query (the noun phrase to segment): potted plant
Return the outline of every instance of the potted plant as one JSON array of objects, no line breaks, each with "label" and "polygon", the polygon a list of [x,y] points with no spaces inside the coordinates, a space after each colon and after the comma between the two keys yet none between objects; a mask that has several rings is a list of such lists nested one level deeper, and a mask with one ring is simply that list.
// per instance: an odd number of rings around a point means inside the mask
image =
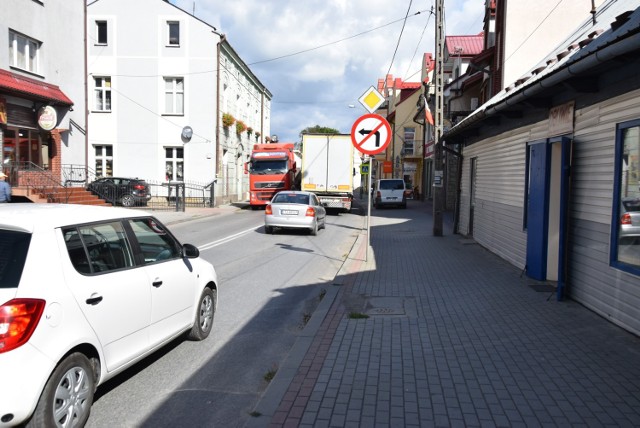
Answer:
[{"label": "potted plant", "polygon": [[222,118],[222,123],[223,127],[227,128],[231,126],[236,121],[234,117],[231,114],[227,113],[223,113]]},{"label": "potted plant", "polygon": [[236,133],[239,135],[247,129],[247,125],[242,121],[241,120],[237,120],[236,123]]}]

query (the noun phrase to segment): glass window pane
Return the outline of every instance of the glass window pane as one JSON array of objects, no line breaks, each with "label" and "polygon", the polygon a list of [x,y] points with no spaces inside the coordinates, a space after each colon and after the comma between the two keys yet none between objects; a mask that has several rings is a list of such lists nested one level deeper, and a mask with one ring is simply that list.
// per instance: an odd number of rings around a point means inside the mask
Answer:
[{"label": "glass window pane", "polygon": [[145,264],[159,262],[165,260],[174,259],[180,257],[181,249],[179,244],[161,225],[151,218],[130,220],[131,227],[140,245],[145,260]]},{"label": "glass window pane", "polygon": [[618,223],[618,246],[617,251],[618,261],[640,268],[640,125],[621,130],[622,144],[622,159],[619,158],[621,175],[618,179],[620,186],[619,204],[620,216]]},{"label": "glass window pane", "polygon": [[180,114],[184,113],[184,94],[180,93],[179,93],[177,94],[176,95],[176,100],[175,113],[179,113]]},{"label": "glass window pane", "polygon": [[182,92],[184,89],[184,83],[183,79],[176,79],[176,91]]},{"label": "glass window pane", "polygon": [[168,22],[169,28],[169,44],[174,45],[175,45],[179,44],[180,40],[179,39],[179,22]]},{"label": "glass window pane", "polygon": [[18,44],[17,49],[17,62],[16,66],[20,68],[26,68],[26,44],[24,38],[20,37],[17,37]]},{"label": "glass window pane", "polygon": [[101,44],[107,44],[107,25],[106,21],[97,21],[96,23],[97,27],[98,43]]},{"label": "glass window pane", "polygon": [[173,100],[173,96],[171,93],[167,93],[166,95],[165,93],[165,105],[166,113],[173,113],[174,111]]}]

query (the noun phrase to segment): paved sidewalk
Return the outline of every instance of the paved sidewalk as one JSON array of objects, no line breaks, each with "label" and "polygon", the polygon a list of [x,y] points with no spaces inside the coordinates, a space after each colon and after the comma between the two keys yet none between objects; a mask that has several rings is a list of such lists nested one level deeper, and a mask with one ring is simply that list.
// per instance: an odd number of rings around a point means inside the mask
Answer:
[{"label": "paved sidewalk", "polygon": [[[324,427],[541,426],[640,427],[640,340],[573,301],[556,302],[554,293],[541,284],[521,276],[521,271],[469,240],[454,234],[447,223],[444,237],[433,237],[430,204],[414,201],[409,208],[424,211],[410,221],[391,221],[387,218],[372,217],[371,253],[366,257],[366,234],[360,234],[342,270],[328,288],[325,296],[256,407],[247,427]],[[353,318],[349,314],[367,314],[369,318]]]}]

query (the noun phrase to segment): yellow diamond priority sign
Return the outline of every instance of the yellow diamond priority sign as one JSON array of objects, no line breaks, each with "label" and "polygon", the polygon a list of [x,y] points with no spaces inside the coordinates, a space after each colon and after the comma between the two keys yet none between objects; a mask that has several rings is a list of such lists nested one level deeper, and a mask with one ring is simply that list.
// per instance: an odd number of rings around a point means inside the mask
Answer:
[{"label": "yellow diamond priority sign", "polygon": [[373,113],[383,104],[385,100],[382,94],[376,90],[377,89],[372,86],[359,98],[359,102],[370,112],[368,113]]}]

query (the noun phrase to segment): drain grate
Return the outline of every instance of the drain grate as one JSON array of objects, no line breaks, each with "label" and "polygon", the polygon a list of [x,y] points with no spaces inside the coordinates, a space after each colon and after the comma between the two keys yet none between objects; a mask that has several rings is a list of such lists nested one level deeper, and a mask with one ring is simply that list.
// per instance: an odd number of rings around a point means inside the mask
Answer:
[{"label": "drain grate", "polygon": [[366,314],[372,316],[378,315],[395,316],[402,315],[402,316],[406,315],[405,306],[405,299],[396,297],[368,297],[366,308],[367,306]]}]

